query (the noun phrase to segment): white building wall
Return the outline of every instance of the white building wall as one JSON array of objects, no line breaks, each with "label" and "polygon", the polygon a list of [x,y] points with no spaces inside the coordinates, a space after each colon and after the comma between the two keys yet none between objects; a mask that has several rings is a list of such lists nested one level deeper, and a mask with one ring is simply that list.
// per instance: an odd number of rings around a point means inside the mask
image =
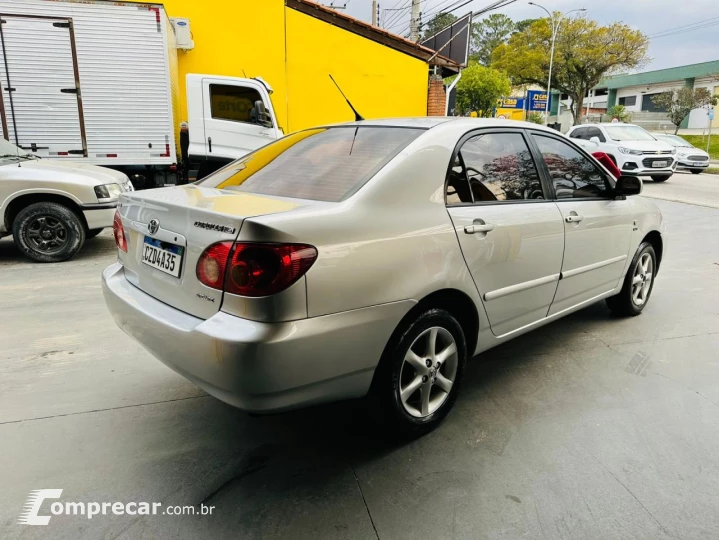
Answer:
[{"label": "white building wall", "polygon": [[[691,112],[689,117],[688,128],[691,129],[701,129],[708,128],[709,123],[708,114],[708,109],[697,109]],[[719,82],[709,78],[695,80],[695,88],[706,88],[714,95],[719,94]],[[715,122],[716,120],[716,114],[719,114],[719,111],[715,111]]]},{"label": "white building wall", "polygon": [[628,112],[641,112],[643,97],[649,94],[656,94],[680,88],[686,83],[682,80],[665,83],[650,85],[635,86],[618,89],[617,94],[617,104],[619,104],[619,98],[635,96],[636,98],[636,104],[631,106],[626,106]]}]

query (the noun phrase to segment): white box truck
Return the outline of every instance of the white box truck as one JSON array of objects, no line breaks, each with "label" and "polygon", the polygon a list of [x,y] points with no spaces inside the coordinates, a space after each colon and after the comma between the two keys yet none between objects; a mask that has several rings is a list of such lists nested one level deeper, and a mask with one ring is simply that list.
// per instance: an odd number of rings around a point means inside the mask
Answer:
[{"label": "white box truck", "polygon": [[188,169],[199,169],[199,177],[281,136],[270,98],[272,88],[263,80],[205,75],[187,75],[189,135],[181,135],[176,39],[172,24],[162,5],[84,0],[0,0],[0,118],[3,138],[43,158],[83,162],[109,167],[127,173],[137,188],[151,187],[187,177]]}]

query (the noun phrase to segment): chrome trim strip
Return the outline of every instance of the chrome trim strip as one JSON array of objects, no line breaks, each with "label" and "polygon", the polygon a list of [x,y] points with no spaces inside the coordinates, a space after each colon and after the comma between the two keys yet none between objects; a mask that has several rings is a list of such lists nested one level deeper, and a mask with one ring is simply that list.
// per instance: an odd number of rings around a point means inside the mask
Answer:
[{"label": "chrome trim strip", "polygon": [[485,301],[489,301],[532,288],[554,282],[559,281],[560,277],[560,273],[525,282],[488,292],[483,297]]},{"label": "chrome trim strip", "polygon": [[561,273],[561,279],[565,279],[609,265],[626,260],[628,255],[623,255],[617,257],[596,263],[564,272]]}]

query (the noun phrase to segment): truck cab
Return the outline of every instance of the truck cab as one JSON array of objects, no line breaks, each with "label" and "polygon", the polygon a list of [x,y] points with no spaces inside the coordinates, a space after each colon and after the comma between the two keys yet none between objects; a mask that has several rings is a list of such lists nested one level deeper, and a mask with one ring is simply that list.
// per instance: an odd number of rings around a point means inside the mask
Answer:
[{"label": "truck cab", "polygon": [[198,179],[262,146],[283,136],[283,131],[278,124],[270,96],[273,91],[270,85],[260,78],[241,78],[195,74],[188,74],[186,80],[189,132],[189,160],[193,167],[198,167]]}]

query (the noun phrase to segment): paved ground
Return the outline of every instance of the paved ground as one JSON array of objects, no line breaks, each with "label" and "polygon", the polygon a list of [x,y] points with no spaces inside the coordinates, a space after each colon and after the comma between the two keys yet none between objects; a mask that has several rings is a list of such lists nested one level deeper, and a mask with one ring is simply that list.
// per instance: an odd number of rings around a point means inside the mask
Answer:
[{"label": "paved ground", "polygon": [[[642,317],[616,320],[601,303],[479,357],[469,364],[466,383],[455,410],[437,432],[399,447],[374,438],[358,404],[349,403],[272,417],[251,417],[210,398],[145,353],[115,327],[102,304],[99,271],[114,258],[113,240],[107,232],[90,242],[77,260],[56,266],[24,263],[9,240],[0,243],[0,538],[107,539],[300,538],[645,539],[649,540],[717,538],[719,534],[719,224],[718,209],[657,201],[669,224],[671,243],[650,304]],[[139,516],[53,517],[47,528],[16,525],[16,520],[31,489],[62,488],[62,501],[152,501],[170,505],[215,505],[212,517]]]},{"label": "paved ground", "polygon": [[703,173],[699,175],[694,175],[689,172],[677,172],[670,179],[662,183],[656,183],[649,179],[645,180],[643,195],[649,197],[659,199],[705,206],[719,208],[719,175]]}]

